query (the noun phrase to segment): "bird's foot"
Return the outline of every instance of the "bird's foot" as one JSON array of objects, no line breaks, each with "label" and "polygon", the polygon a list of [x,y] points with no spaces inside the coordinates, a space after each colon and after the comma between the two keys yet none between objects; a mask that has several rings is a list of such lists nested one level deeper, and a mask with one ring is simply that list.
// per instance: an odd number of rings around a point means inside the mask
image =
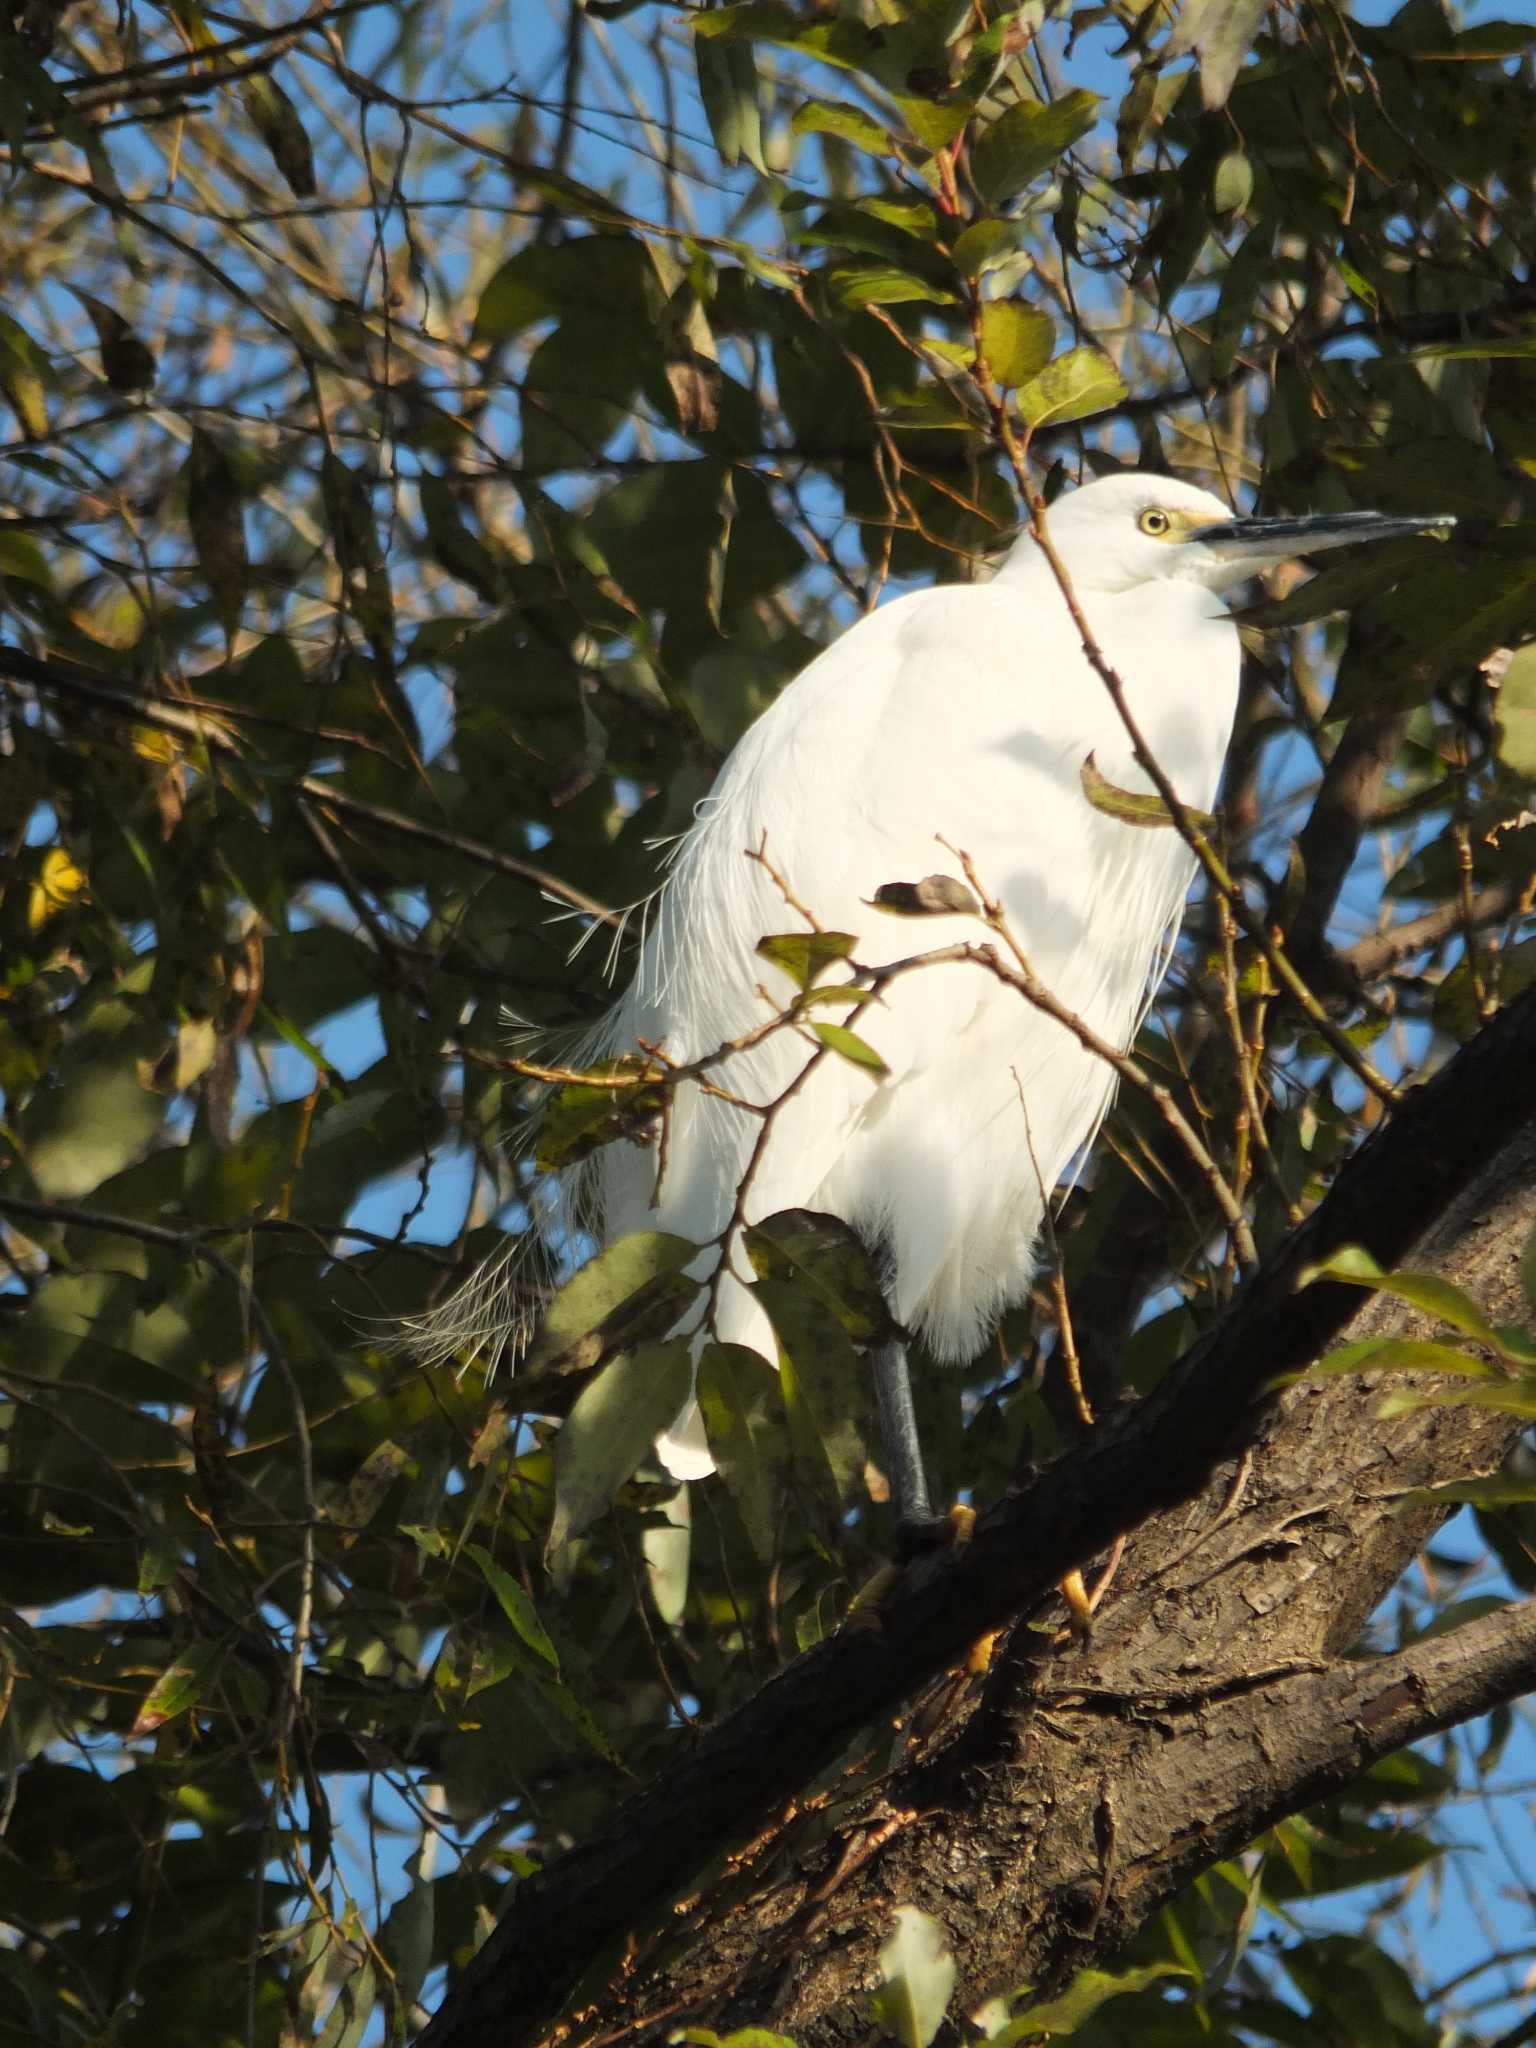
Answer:
[{"label": "bird's foot", "polygon": [[896,1526],[896,1552],[903,1562],[937,1549],[961,1547],[968,1542],[976,1519],[975,1509],[957,1505],[943,1515],[899,1519]]}]

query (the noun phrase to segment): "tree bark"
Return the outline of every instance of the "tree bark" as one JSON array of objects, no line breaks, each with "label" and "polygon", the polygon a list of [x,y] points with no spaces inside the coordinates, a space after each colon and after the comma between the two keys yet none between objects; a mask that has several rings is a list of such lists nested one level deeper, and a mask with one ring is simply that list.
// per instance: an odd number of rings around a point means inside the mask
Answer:
[{"label": "tree bark", "polygon": [[[965,1550],[917,1560],[869,1617],[856,1618],[692,1743],[595,1839],[525,1884],[423,2038],[431,2047],[641,2038],[683,2024],[777,2026],[816,2048],[869,2035],[868,1992],[893,1903],[915,1903],[944,1922],[958,1966],[957,2010],[1027,1981],[1046,1997],[1086,1962],[1105,1959],[1199,1870],[1403,1743],[1520,1692],[1536,1675],[1536,1625],[1523,1609],[1381,1659],[1357,1653],[1359,1629],[1443,1512],[1401,1507],[1410,1490],[1496,1467],[1523,1424],[1485,1408],[1432,1408],[1381,1420],[1381,1383],[1335,1378],[1274,1389],[1345,1334],[1428,1333],[1414,1310],[1331,1283],[1297,1286],[1304,1267],[1346,1242],[1364,1243],[1384,1266],[1432,1267],[1475,1294],[1495,1322],[1523,1317],[1517,1262],[1536,1198],[1536,991],[1509,1008],[1402,1105],[1344,1169],[1323,1204],[1161,1387],[983,1518]],[[1131,1537],[1088,1641],[1046,1626],[1063,1615],[1054,1586],[1128,1532]],[[983,1682],[947,1672],[977,1637],[1012,1630]],[[937,1677],[893,1746],[888,1717]],[[695,1900],[673,1904],[703,1870]]]}]

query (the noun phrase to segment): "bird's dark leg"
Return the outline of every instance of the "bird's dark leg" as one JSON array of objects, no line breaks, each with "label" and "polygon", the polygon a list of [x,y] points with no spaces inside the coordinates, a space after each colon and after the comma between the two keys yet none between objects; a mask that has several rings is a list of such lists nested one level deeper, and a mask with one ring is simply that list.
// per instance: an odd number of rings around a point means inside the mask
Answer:
[{"label": "bird's dark leg", "polygon": [[878,1415],[898,1525],[903,1533],[926,1535],[935,1525],[922,1459],[905,1346],[895,1341],[875,1350],[873,1362]]}]

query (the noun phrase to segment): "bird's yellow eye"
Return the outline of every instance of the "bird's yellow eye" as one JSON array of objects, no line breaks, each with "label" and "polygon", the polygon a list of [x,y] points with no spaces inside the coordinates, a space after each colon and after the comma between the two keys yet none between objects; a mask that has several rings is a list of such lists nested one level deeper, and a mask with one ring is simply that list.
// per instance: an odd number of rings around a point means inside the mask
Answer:
[{"label": "bird's yellow eye", "polygon": [[1164,510],[1157,508],[1148,508],[1139,515],[1137,523],[1140,531],[1148,536],[1158,538],[1166,537],[1171,532],[1172,522],[1170,515]]}]

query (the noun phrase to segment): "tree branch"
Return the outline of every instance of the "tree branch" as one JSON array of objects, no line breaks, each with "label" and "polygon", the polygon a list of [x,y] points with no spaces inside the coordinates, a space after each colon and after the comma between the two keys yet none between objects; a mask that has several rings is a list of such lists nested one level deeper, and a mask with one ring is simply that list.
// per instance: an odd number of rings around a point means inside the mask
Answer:
[{"label": "tree branch", "polygon": [[1351,1160],[1318,1210],[1153,1394],[982,1518],[966,1550],[918,1559],[880,1605],[877,1626],[846,1627],[778,1674],[736,1712],[699,1736],[616,1816],[609,1830],[520,1886],[503,1922],[473,1961],[423,2039],[434,2048],[533,2040],[595,1958],[630,1931],[644,1905],[680,1889],[712,1854],[759,1826],[831,1763],[849,1739],[962,1656],[974,1641],[1036,1607],[1063,1577],[1149,1517],[1189,1502],[1265,1425],[1277,1376],[1301,1369],[1324,1351],[1359,1311],[1358,1294],[1332,1283],[1296,1288],[1301,1268],[1348,1241],[1362,1243],[1390,1269],[1536,1114],[1536,990],[1498,1016],[1427,1084],[1406,1094],[1388,1122]]}]

